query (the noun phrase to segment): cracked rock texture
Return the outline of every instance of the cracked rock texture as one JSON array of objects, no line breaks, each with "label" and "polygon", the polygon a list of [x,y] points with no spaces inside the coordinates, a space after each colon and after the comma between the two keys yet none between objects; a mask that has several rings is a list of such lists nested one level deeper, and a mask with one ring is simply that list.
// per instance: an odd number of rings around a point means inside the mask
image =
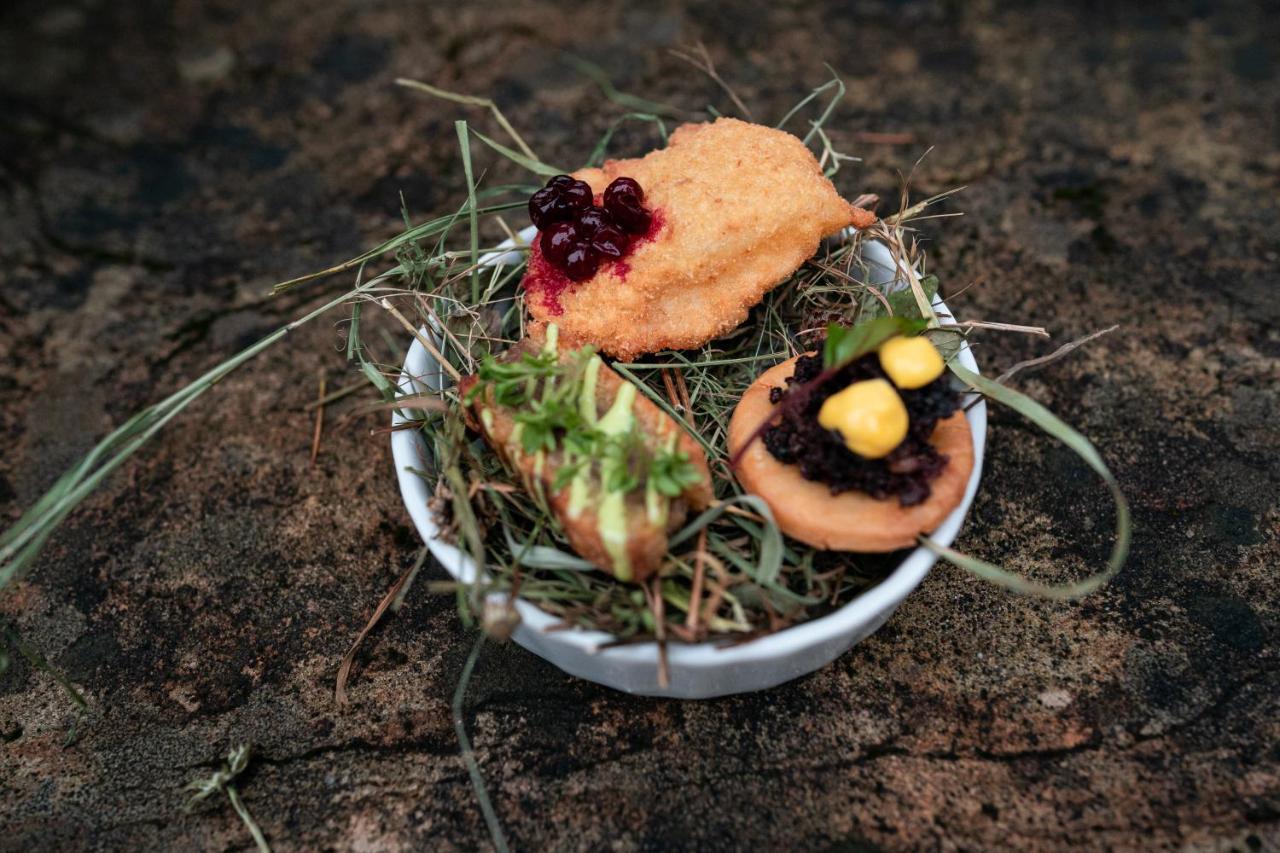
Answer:
[{"label": "cracked rock texture", "polygon": [[[488,116],[393,87],[400,75],[494,96],[548,162],[577,163],[619,110],[561,60],[567,50],[602,63],[622,90],[693,109],[732,106],[717,86],[666,52],[701,39],[758,117],[776,117],[835,65],[850,85],[832,139],[864,159],[839,173],[841,190],[896,198],[899,174],[911,171],[916,197],[964,184],[963,218],[926,222],[931,262],[963,317],[1045,324],[1060,342],[1118,322],[1122,329],[1066,360],[1015,380],[1094,439],[1133,499],[1134,555],[1121,577],[1079,605],[1021,599],[941,565],[880,632],[820,672],[767,693],[693,704],[630,698],[569,677],[515,646],[482,654],[465,713],[498,815],[515,847],[560,849],[1269,848],[1280,846],[1280,550],[1278,546],[1280,153],[1280,17],[1262,4],[1173,3],[1159,13],[1112,4],[1011,8],[993,3],[450,4],[11,1],[0,13],[0,518],[8,524],[111,426],[344,286],[332,280],[271,300],[268,284],[344,259],[396,231],[401,193],[413,217],[455,208],[465,193],[452,122],[461,113],[491,131]],[[207,395],[68,520],[26,580],[0,595],[0,619],[45,653],[90,699],[81,716],[49,676],[18,656],[0,680],[0,849],[246,848],[250,838],[223,798],[183,813],[183,787],[241,741],[258,752],[239,790],[277,849],[479,848],[490,843],[454,739],[449,700],[471,642],[449,599],[419,585],[358,656],[346,710],[331,698],[340,657],[419,545],[399,498],[378,416],[347,418],[353,399],[332,407],[318,464],[309,466],[313,400],[322,374],[332,389],[353,382],[337,314],[302,330]],[[994,412],[984,484],[959,546],[1042,579],[1064,579],[1096,567],[1110,545],[1106,493],[1073,457],[1006,412]],[[986,333],[977,354],[991,371],[1052,350],[1053,342]],[[617,135],[614,151],[637,152],[653,141],[639,124]],[[477,146],[490,184],[517,176]],[[910,143],[886,144],[860,132],[910,134]]]}]

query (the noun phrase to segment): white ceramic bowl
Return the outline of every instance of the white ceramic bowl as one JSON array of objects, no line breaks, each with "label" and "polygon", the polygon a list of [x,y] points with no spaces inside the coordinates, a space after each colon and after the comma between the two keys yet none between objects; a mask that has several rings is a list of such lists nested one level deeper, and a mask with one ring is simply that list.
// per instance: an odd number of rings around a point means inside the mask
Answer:
[{"label": "white ceramic bowl", "polygon": [[[659,687],[656,643],[636,644],[597,650],[613,636],[602,632],[577,629],[548,631],[559,619],[524,600],[514,602],[522,620],[513,637],[516,642],[573,675],[629,693],[691,699],[706,698],[767,689],[819,669],[879,628],[913,589],[920,584],[937,558],[931,551],[919,548],[907,553],[901,564],[878,584],[828,615],[744,644],[723,648],[711,643],[692,645],[668,644],[669,686]],[[431,551],[449,573],[462,582],[473,582],[477,572],[473,561],[453,545],[439,539],[428,505],[432,490],[416,470],[425,468],[426,446],[418,429],[392,432],[392,450],[401,492],[413,522]],[[967,412],[973,438],[975,463],[962,501],[931,537],[945,546],[957,537],[981,478],[987,421],[985,402],[977,404]],[[399,384],[404,394],[438,389],[444,377],[432,356],[416,339],[408,352]],[[887,248],[875,243],[867,245],[865,257],[875,283],[891,290],[902,286]],[[962,365],[975,372],[979,369],[966,345],[957,355]],[[487,257],[489,263],[509,263],[511,254]],[[935,304],[939,314],[950,315],[940,299]],[[520,237],[531,240],[533,229],[529,228]],[[397,412],[392,423],[404,421]]]}]

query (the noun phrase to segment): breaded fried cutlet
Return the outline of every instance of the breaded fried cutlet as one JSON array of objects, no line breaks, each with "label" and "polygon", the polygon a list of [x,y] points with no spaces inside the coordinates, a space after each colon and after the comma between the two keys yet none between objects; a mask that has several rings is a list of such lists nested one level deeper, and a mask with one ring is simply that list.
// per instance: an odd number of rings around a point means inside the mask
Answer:
[{"label": "breaded fried cutlet", "polygon": [[[503,355],[501,362],[514,365],[526,356],[547,352],[547,340],[565,371],[552,380],[533,380],[528,398],[514,404],[500,402],[496,387],[478,376],[466,377],[460,387],[471,421],[522,483],[557,519],[575,553],[622,581],[643,582],[661,567],[669,535],[683,524],[690,508],[700,511],[713,500],[710,472],[702,448],[683,428],[592,353],[558,347],[554,333],[546,337],[536,325],[529,336]],[[522,440],[522,428],[556,389],[547,390],[547,381],[569,384],[573,391],[570,404],[580,410],[593,430],[627,438],[624,463],[631,477],[625,488],[610,484],[609,459],[575,454],[563,434],[552,435],[551,447],[531,451]],[[653,488],[651,460],[664,451],[681,454],[696,475],[684,480],[678,494],[666,495]]]},{"label": "breaded fried cutlet", "polygon": [[602,168],[583,169],[574,176],[588,183],[597,197],[615,177],[633,177],[645,190],[645,205],[653,212],[654,228],[621,262],[603,265],[591,279],[576,283],[548,280],[556,275],[535,242],[525,280],[527,304],[535,318],[557,322],[565,339],[590,344],[622,360],[659,350],[696,347],[735,328],[770,289],[784,281],[816,251],[822,238],[850,225],[866,227],[875,221],[874,215],[842,199],[805,145],[789,133],[727,117],[710,123],[681,125],[671,136],[668,146],[637,159],[607,161]]}]

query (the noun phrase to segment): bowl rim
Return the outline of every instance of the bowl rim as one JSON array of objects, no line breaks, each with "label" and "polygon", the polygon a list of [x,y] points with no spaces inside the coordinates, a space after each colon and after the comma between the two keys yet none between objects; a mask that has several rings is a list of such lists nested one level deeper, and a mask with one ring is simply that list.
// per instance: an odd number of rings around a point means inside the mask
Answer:
[{"label": "bowl rim", "polygon": [[[921,583],[938,556],[923,546],[912,549],[880,582],[828,614],[743,643],[727,646],[721,641],[705,641],[697,644],[667,643],[668,666],[697,669],[778,659],[853,633],[895,606]],[[401,494],[417,530],[434,557],[457,580],[470,584],[477,576],[474,561],[459,548],[440,539],[428,505],[431,492],[424,477],[417,473],[425,446],[418,429],[394,429],[391,434],[392,452]],[[657,641],[603,647],[617,638],[602,631],[562,626],[559,618],[518,597],[514,603],[524,627],[543,634],[542,642],[563,644],[607,661],[621,663],[652,662],[656,667],[658,656]],[[986,402],[981,400],[967,411],[974,448],[974,465],[962,499],[930,537],[942,546],[949,546],[956,540],[981,481],[987,426]],[[444,381],[443,372],[416,335],[408,352],[397,384],[402,394],[438,389]],[[978,366],[966,341],[955,356],[964,367],[978,374]],[[934,308],[944,319],[953,317],[943,300],[935,298]],[[399,426],[413,420],[398,410],[393,411],[392,426]],[[878,243],[868,242],[870,253],[883,249],[883,257],[871,261],[880,264],[889,253]],[[483,262],[503,263],[510,253],[494,253]],[[495,592],[493,598],[504,601],[508,596]],[[528,229],[519,236],[528,240]]]}]

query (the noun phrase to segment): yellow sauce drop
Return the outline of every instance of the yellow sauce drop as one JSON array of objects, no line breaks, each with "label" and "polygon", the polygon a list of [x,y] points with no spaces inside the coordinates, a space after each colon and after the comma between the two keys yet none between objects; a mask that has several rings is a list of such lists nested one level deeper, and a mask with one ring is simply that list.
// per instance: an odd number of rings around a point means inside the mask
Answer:
[{"label": "yellow sauce drop", "polygon": [[856,382],[827,399],[820,410],[818,420],[821,427],[838,431],[851,451],[865,458],[872,459],[884,457],[900,444],[907,435],[909,418],[905,405],[892,385],[884,379],[873,379]]},{"label": "yellow sauce drop", "polygon": [[894,337],[879,347],[879,364],[898,388],[908,390],[921,388],[938,378],[945,368],[944,360],[932,343],[924,336],[909,337]]}]

